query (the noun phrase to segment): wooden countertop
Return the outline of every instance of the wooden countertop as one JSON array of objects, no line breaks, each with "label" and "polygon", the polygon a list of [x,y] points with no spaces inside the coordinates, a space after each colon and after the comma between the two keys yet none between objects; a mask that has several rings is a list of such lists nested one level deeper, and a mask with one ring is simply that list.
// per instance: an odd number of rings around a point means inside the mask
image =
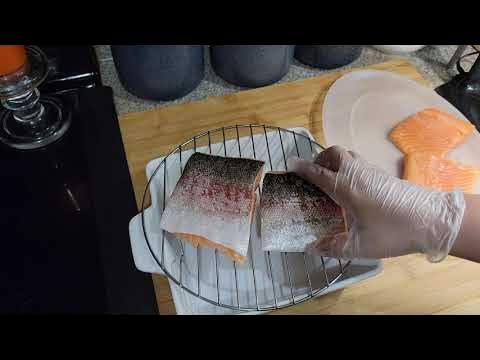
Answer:
[{"label": "wooden countertop", "polygon": [[[210,98],[206,100],[159,108],[145,112],[127,114],[119,118],[120,125],[138,206],[141,207],[141,198],[146,184],[145,167],[148,161],[165,154],[172,148],[195,135],[207,130],[227,125],[255,123],[289,127],[307,127],[320,144],[324,142],[321,118],[321,107],[325,94],[332,83],[346,71],[342,71],[302,80]],[[440,264],[431,264],[421,255],[412,255],[384,261],[384,271],[377,276],[339,291],[316,298],[299,305],[276,311],[270,314],[449,314],[480,313],[480,264],[450,257]],[[168,283],[164,276],[152,275],[160,314],[176,314]],[[367,68],[391,71],[427,85],[425,80],[409,62],[401,59],[371,66]]]}]

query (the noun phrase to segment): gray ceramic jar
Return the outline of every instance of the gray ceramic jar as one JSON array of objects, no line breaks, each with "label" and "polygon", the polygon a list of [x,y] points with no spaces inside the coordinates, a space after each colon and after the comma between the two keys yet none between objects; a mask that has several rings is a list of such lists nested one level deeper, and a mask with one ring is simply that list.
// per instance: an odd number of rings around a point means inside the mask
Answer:
[{"label": "gray ceramic jar", "polygon": [[204,77],[204,49],[202,45],[111,45],[113,59],[121,82],[125,89],[134,95],[143,99],[165,101],[181,98],[195,89]]},{"label": "gray ceramic jar", "polygon": [[295,58],[299,61],[310,66],[323,69],[332,69],[344,66],[351,63],[357,59],[361,54],[363,46],[359,45],[297,45],[295,48]]},{"label": "gray ceramic jar", "polygon": [[259,87],[269,85],[278,81],[288,72],[293,59],[294,49],[294,45],[212,45],[210,48],[211,60],[212,66],[216,74],[228,82],[235,85],[245,87]]}]

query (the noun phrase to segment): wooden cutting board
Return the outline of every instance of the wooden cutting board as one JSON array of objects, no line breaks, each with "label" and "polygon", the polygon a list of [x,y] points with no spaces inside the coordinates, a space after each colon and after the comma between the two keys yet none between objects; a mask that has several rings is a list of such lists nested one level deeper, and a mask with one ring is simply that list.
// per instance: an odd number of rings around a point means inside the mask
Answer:
[{"label": "wooden cutting board", "polygon": [[[119,118],[124,145],[139,209],[146,184],[145,167],[148,161],[166,154],[169,150],[195,135],[211,129],[234,124],[265,124],[283,127],[304,127],[310,130],[319,143],[324,144],[321,114],[323,100],[331,84],[347,71],[339,71],[303,80],[280,84],[262,88],[234,93],[219,97],[212,97],[205,100],[163,107],[144,112],[125,114]],[[300,305],[272,312],[276,314],[348,314],[352,313],[387,314],[480,313],[480,265],[451,257],[439,264],[429,264],[423,256],[414,255],[385,261],[383,274],[347,288],[306,302]],[[411,64],[404,60],[396,60],[364,68],[392,71],[428,86],[427,82]],[[163,276],[153,275],[160,314],[174,314],[175,310],[167,281]]]}]

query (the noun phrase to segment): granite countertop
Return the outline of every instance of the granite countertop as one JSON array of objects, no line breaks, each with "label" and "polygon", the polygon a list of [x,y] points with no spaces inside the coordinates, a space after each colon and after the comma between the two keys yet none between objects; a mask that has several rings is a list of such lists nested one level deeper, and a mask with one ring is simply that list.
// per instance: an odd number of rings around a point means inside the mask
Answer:
[{"label": "granite countertop", "polygon": [[[173,101],[163,102],[143,100],[132,95],[125,90],[119,81],[110,50],[110,45],[96,45],[95,47],[99,61],[101,74],[104,85],[112,87],[114,94],[114,102],[119,115],[132,112],[137,112],[168,105],[204,99],[211,96],[219,96],[229,93],[244,90],[243,88],[229,84],[215,74],[210,65],[209,51],[205,51],[205,78],[195,90],[182,98]],[[404,56],[388,55],[369,47],[365,47],[360,57],[354,62],[343,68],[359,67],[383,62],[397,58],[405,58],[412,62],[426,79],[431,83],[432,87],[436,87],[447,81],[458,72],[454,69],[447,69],[447,64],[452,57],[458,45],[430,45],[412,54]],[[329,71],[312,68],[295,60],[289,71],[278,83],[298,80],[319,75]],[[471,56],[462,62],[464,68],[468,70],[474,60]],[[474,50],[470,48],[465,51],[465,54]]]}]

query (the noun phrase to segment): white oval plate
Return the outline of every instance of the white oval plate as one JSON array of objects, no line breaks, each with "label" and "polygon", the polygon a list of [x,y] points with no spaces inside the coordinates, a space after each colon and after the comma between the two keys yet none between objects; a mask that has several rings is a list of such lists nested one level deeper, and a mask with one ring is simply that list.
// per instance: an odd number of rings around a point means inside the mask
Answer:
[{"label": "white oval plate", "polygon": [[374,48],[385,53],[390,54],[407,54],[412,53],[421,49],[425,47],[427,45],[372,45]]},{"label": "white oval plate", "polygon": [[[435,107],[443,111],[448,112],[468,122],[463,114],[433,90],[406,78],[386,71],[372,70],[361,70],[352,72],[341,77],[333,84],[326,95],[323,107],[323,127],[326,144],[330,146],[339,145],[357,152],[370,162],[382,168],[393,176],[401,177],[402,171],[403,155],[387,137],[393,127],[408,116],[427,107]],[[480,134],[475,130],[473,135],[447,155],[447,158],[459,161],[465,164],[480,166]],[[480,193],[480,183],[475,192]]]}]

